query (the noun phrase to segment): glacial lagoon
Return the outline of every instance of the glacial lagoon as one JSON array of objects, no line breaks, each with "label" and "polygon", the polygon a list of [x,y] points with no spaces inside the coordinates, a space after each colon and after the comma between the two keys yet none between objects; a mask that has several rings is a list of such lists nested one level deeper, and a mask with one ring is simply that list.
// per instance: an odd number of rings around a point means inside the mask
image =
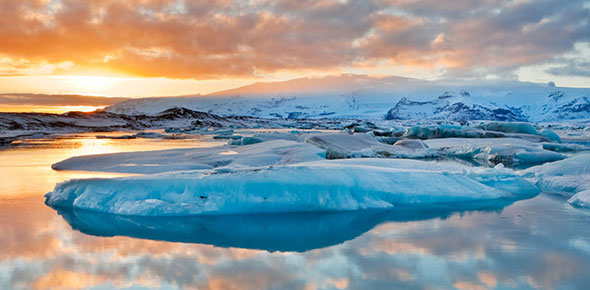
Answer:
[{"label": "glacial lagoon", "polygon": [[53,139],[28,139],[0,151],[0,222],[2,230],[0,237],[0,289],[46,289],[56,286],[71,289],[244,289],[393,289],[437,288],[454,289],[580,289],[590,285],[590,211],[571,207],[564,197],[542,193],[529,199],[468,204],[460,208],[439,208],[434,210],[400,209],[332,212],[173,217],[145,217],[123,216],[73,209],[54,209],[44,204],[44,195],[60,182],[74,178],[127,176],[131,174],[51,170],[51,164],[72,156],[88,154],[215,146],[224,142],[205,137],[186,139],[96,139],[94,134],[72,134]]}]

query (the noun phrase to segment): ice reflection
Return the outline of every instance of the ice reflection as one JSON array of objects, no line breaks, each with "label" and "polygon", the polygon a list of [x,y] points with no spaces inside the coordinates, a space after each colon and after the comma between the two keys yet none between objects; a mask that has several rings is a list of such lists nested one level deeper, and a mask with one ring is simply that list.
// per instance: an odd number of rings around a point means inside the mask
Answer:
[{"label": "ice reflection", "polygon": [[[448,217],[459,210],[440,209],[422,210],[397,208],[393,210],[374,210],[339,212],[228,215],[193,216],[185,217],[144,217],[115,215],[68,208],[58,208],[58,213],[75,229],[87,234],[106,237],[115,236],[125,236],[155,240],[175,242],[208,244],[219,247],[232,247],[272,251],[290,251],[301,252],[336,245],[355,238],[370,230],[379,224],[388,221],[405,222]],[[476,208],[483,211],[498,211],[511,202],[506,200],[485,204],[464,204],[463,211]]]}]

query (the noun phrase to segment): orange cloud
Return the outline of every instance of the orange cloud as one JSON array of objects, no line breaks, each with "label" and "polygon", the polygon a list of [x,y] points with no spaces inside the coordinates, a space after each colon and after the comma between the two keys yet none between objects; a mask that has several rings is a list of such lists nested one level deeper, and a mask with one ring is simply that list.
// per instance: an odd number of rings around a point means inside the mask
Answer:
[{"label": "orange cloud", "polygon": [[263,0],[249,2],[226,0],[205,1],[147,0],[93,0],[85,1],[63,0],[4,0],[0,5],[0,75],[37,74],[59,74],[93,70],[109,70],[141,76],[192,79],[245,78],[286,71],[342,71],[347,68],[388,61],[391,65],[434,69],[438,67],[465,72],[484,69],[491,71],[511,71],[518,67],[547,61],[572,50],[575,43],[589,41],[587,30],[587,8],[582,1],[568,1],[567,5],[559,1],[506,3],[492,0],[482,2],[460,1],[442,5],[437,1],[400,1],[396,0],[348,1],[325,0],[321,1]]}]

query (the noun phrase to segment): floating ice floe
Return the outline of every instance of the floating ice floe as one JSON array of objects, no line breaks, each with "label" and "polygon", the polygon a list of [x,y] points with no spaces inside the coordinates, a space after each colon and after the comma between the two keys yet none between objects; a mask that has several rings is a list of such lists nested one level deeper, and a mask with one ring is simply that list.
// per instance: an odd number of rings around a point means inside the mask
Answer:
[{"label": "floating ice floe", "polygon": [[562,195],[568,197],[570,197],[568,201],[572,206],[584,208],[590,208],[590,154],[580,154],[567,159],[538,166],[532,167],[524,171],[523,176],[536,180],[536,185],[545,192]]},{"label": "floating ice floe", "polygon": [[542,143],[543,150],[544,149],[549,150],[551,151],[565,153],[569,153],[585,151],[590,151],[590,147],[579,144],[565,143]]},{"label": "floating ice floe", "polygon": [[398,145],[390,145],[379,142],[371,135],[364,133],[349,134],[347,133],[337,133],[335,134],[320,134],[311,136],[305,139],[306,143],[312,144],[326,150],[326,158],[331,159],[358,158],[378,157],[383,158],[417,158],[434,157],[436,153],[429,152],[425,147],[421,148]]},{"label": "floating ice floe", "polygon": [[537,131],[530,123],[520,122],[490,122],[475,126],[475,127],[486,130],[509,133],[519,133],[535,135],[539,133]]},{"label": "floating ice floe", "polygon": [[407,127],[402,136],[403,138],[418,139],[459,138],[504,138],[508,137],[524,139],[534,142],[561,142],[561,138],[554,132],[548,129],[543,130],[539,132],[530,123],[508,122],[490,122],[471,127],[467,126],[445,124],[437,125],[420,125]]},{"label": "floating ice floe", "polygon": [[465,138],[493,138],[506,137],[506,134],[499,132],[487,131],[477,128],[465,126],[442,124],[444,125],[417,126],[413,126],[406,129],[402,136],[402,137],[407,138],[427,139],[446,138],[458,137]]},{"label": "floating ice floe", "polygon": [[561,139],[556,133],[549,129],[538,131],[532,124],[523,122],[490,122],[475,126],[475,127],[490,131],[502,132],[507,134],[507,136],[516,137],[538,142],[547,141],[561,142]]},{"label": "floating ice floe", "polygon": [[531,164],[540,164],[564,159],[566,156],[556,152],[544,149],[538,144],[523,139],[515,138],[493,138],[477,139],[455,138],[447,138],[443,139],[437,139],[425,140],[425,143],[432,149],[438,149],[440,155],[445,156],[472,160],[479,162],[494,164],[518,165]]},{"label": "floating ice floe", "polygon": [[509,169],[502,168],[480,169],[470,169],[466,167],[445,165],[413,160],[387,159],[326,160],[285,165],[218,172],[192,171],[120,178],[71,180],[57,185],[54,190],[46,195],[46,204],[56,207],[70,207],[124,215],[156,216],[165,215],[228,214],[327,211],[374,209],[391,208],[397,206],[408,207],[434,207],[438,205],[457,206],[462,203],[503,199],[516,199],[530,197],[538,193],[538,189]]},{"label": "floating ice floe", "polygon": [[251,136],[244,136],[239,139],[231,140],[227,143],[230,145],[237,145],[241,146],[254,144],[266,141],[279,140],[299,141],[302,142],[307,134],[308,133],[304,134],[296,131],[290,133],[274,132],[268,133],[258,133]]},{"label": "floating ice floe", "polygon": [[590,154],[580,154],[563,160],[532,167],[524,171],[523,176],[535,179],[538,187],[545,192],[563,195],[568,197],[578,192],[590,190]]}]

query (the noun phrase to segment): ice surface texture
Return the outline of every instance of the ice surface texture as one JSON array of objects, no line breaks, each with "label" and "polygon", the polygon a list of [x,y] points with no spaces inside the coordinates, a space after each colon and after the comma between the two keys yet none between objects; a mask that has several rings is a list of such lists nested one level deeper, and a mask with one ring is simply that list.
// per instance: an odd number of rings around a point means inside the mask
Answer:
[{"label": "ice surface texture", "polygon": [[545,192],[563,195],[571,198],[568,201],[572,206],[584,208],[590,208],[590,154],[579,154],[567,159],[555,162],[545,164],[527,169],[522,176],[533,178],[536,182],[537,186]]},{"label": "ice surface texture", "polygon": [[576,193],[590,189],[590,154],[580,154],[563,160],[532,167],[526,170],[524,174],[525,177],[534,177],[538,186],[545,192],[558,194],[566,196],[571,196]]},{"label": "ice surface texture", "polygon": [[310,144],[300,143],[294,141],[280,140],[276,140],[244,146],[221,146],[210,148],[176,149],[155,151],[106,154],[73,157],[54,164],[52,168],[56,170],[78,170],[146,174],[185,170],[210,169],[230,166],[234,168],[257,166],[266,166],[323,159],[324,151]]},{"label": "ice surface texture", "polygon": [[529,197],[538,193],[537,188],[517,175],[512,170],[501,168],[468,170],[457,166],[444,166],[422,161],[390,159],[357,159],[353,160],[318,161],[254,169],[239,170],[222,173],[205,173],[193,171],[123,178],[73,180],[58,184],[54,190],[46,195],[46,203],[52,206],[78,208],[125,215],[155,216],[164,215],[229,214],[353,210],[387,208],[397,206],[427,207],[436,205],[495,199]]}]

